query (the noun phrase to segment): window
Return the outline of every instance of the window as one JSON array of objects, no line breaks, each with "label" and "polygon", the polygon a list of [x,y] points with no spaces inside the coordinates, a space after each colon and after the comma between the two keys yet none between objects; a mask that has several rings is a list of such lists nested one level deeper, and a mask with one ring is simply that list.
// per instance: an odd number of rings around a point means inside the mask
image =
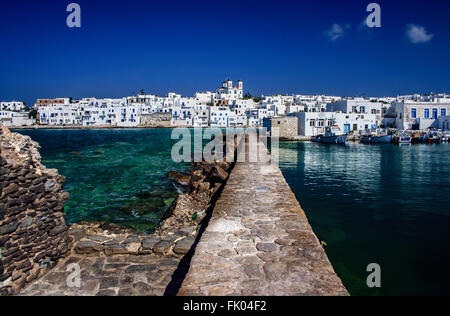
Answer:
[{"label": "window", "polygon": [[433,119],[437,119],[438,115],[438,110],[437,108],[433,108],[432,111],[432,117]]},{"label": "window", "polygon": [[429,119],[430,117],[430,109],[424,109],[424,117],[425,119]]},{"label": "window", "polygon": [[417,116],[417,109],[416,108],[412,108],[411,111],[411,118],[414,118],[414,120]]},{"label": "window", "polygon": [[447,109],[443,108],[441,110],[441,116],[446,116],[446,110]]},{"label": "window", "polygon": [[310,120],[310,127],[314,127],[315,125],[315,120]]}]

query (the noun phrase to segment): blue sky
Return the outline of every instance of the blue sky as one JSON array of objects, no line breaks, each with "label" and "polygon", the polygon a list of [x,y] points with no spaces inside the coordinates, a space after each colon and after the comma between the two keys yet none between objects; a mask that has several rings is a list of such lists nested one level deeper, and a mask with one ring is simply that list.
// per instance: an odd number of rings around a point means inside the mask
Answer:
[{"label": "blue sky", "polygon": [[[367,17],[366,7],[371,1],[342,0],[324,1],[206,0],[159,1],[137,0],[118,1],[108,0],[1,0],[0,5],[0,100],[23,100],[32,104],[36,98],[68,96],[75,97],[119,97],[135,93],[141,89],[161,95],[171,91],[193,96],[195,91],[213,90],[226,78],[243,79],[245,89],[254,95],[278,93],[329,94],[351,96],[370,95],[379,96],[411,93],[450,92],[450,2],[441,0],[427,1],[405,1],[401,0],[377,1],[381,6],[381,28],[369,29],[361,24]],[[81,5],[81,28],[68,28],[66,6],[73,1]]]}]

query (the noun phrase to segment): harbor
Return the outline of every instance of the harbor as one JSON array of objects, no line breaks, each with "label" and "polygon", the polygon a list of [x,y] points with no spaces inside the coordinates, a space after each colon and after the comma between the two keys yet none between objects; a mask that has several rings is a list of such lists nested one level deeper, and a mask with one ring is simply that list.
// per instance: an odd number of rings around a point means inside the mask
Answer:
[{"label": "harbor", "polygon": [[[280,142],[279,168],[286,183],[276,196],[281,201],[294,194],[308,220],[310,226],[337,276],[350,295],[385,295],[437,293],[448,293],[439,272],[446,268],[446,259],[440,260],[447,251],[441,241],[448,239],[448,224],[449,167],[448,155],[450,147],[447,143],[400,146],[384,143],[373,145],[355,142],[338,145],[293,140]],[[68,232],[83,241],[72,256],[62,261],[48,277],[28,288],[23,294],[42,294],[45,288],[67,275],[64,268],[71,262],[82,263],[92,279],[96,274],[103,275],[79,291],[75,289],[54,287],[54,293],[73,295],[96,295],[126,293],[133,295],[160,295],[179,292],[167,288],[183,254],[190,249],[189,245],[179,240],[178,234],[159,237],[166,242],[153,248],[159,241],[150,235],[157,226],[167,207],[178,194],[166,173],[177,168],[181,173],[188,172],[189,166],[169,164],[161,170],[151,169],[156,149],[162,163],[170,151],[170,129],[83,130],[24,130],[18,131],[39,141],[44,164],[50,168],[56,168],[67,177],[65,188],[70,196],[65,205],[65,220],[72,228]],[[221,221],[220,204],[228,211],[233,203],[240,209],[271,199],[273,194],[268,184],[273,170],[251,185],[256,191],[246,189],[243,179],[257,176],[250,165],[244,163],[232,173],[228,188],[216,205],[217,214],[213,221]],[[254,250],[246,244],[235,241],[236,255],[230,253],[230,264],[236,265],[236,260],[240,258],[239,251],[249,251],[259,257],[274,260],[258,243],[273,244],[273,240],[255,238]],[[383,267],[383,287],[370,289],[366,284],[366,267],[373,261]],[[128,270],[132,278],[136,277],[136,288],[111,280],[115,272]],[[162,275],[152,287],[142,286],[142,273],[155,273]],[[122,185],[111,186],[105,176],[122,178],[128,194],[123,194]],[[201,250],[208,246],[211,237],[220,235],[208,233],[208,228],[205,235],[199,236]],[[276,213],[249,215],[244,222],[264,216],[275,221]],[[255,202],[249,202],[250,198],[238,198],[240,190],[255,195]],[[267,225],[279,225],[262,220],[256,225],[264,235]],[[262,286],[253,289],[254,293],[269,293],[270,283],[266,283],[269,287]],[[222,284],[222,289],[208,293],[229,293],[229,285]],[[105,233],[105,229],[113,229],[114,225],[122,227],[111,235]],[[427,270],[429,260],[436,266],[436,274]],[[135,186],[126,185],[127,174],[134,180]],[[139,152],[140,162],[129,160]],[[186,231],[192,243],[196,233]],[[288,260],[289,256],[279,254],[279,261]],[[408,286],[403,287],[393,286],[399,280]],[[81,235],[78,227],[91,227]],[[184,286],[187,293],[193,289],[187,282]],[[279,252],[283,246],[275,242],[275,247]],[[139,247],[144,247],[144,243],[147,250],[139,254]],[[322,293],[317,286],[313,291],[317,294]],[[251,290],[242,286],[242,294]],[[141,266],[149,255],[146,268]],[[175,288],[180,289],[184,276]],[[105,253],[118,255],[105,258]],[[418,248],[423,257],[416,257]],[[104,190],[96,181],[107,186]],[[97,222],[103,222],[106,226],[98,226]],[[158,138],[158,143],[148,142]],[[186,274],[189,266],[183,266]]]}]

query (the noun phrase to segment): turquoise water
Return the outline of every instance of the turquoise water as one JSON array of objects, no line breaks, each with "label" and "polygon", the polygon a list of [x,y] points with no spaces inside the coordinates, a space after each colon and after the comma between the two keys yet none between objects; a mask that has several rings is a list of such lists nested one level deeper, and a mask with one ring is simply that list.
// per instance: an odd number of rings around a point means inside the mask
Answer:
[{"label": "turquoise water", "polygon": [[[375,145],[352,144],[345,146],[328,145],[305,142],[281,142],[280,147],[280,166],[286,179],[300,202],[318,238],[328,244],[327,253],[333,266],[347,288],[352,295],[450,295],[450,276],[448,272],[450,264],[450,145]],[[381,288],[371,289],[366,286],[366,279],[369,274],[366,270],[368,263],[378,263],[381,268]]]},{"label": "turquoise water", "polygon": [[18,132],[30,136],[41,145],[42,163],[49,168],[57,168],[60,174],[66,176],[65,190],[69,192],[70,196],[65,208],[67,223],[74,223],[82,220],[111,222],[145,232],[151,231],[158,222],[164,212],[177,195],[176,189],[166,177],[167,171],[187,169],[187,165],[174,163],[170,154],[172,146],[176,141],[170,139],[171,129],[140,129],[110,130],[22,130]]}]

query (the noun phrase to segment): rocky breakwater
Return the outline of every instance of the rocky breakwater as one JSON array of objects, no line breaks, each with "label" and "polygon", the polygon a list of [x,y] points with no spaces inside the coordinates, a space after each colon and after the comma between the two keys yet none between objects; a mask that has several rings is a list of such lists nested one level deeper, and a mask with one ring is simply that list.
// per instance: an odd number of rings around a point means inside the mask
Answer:
[{"label": "rocky breakwater", "polygon": [[[216,160],[192,163],[192,167],[187,173],[183,173],[175,171],[169,172],[167,176],[184,189],[168,208],[154,232],[150,234],[137,234],[127,229],[123,229],[116,225],[97,223],[82,223],[73,225],[69,232],[76,242],[74,249],[76,253],[81,254],[103,253],[107,255],[121,254],[142,255],[151,254],[168,255],[179,257],[187,253],[193,243],[203,221],[228,177],[232,167],[232,162]],[[236,144],[228,145],[224,141],[224,150],[234,150]]]},{"label": "rocky breakwater", "polygon": [[6,127],[2,127],[0,135],[0,175],[1,181],[0,210],[0,295],[11,295],[20,291],[25,285],[42,276],[55,265],[60,258],[67,254],[71,247],[71,240],[67,232],[68,228],[64,219],[64,204],[68,197],[68,193],[64,192],[62,188],[65,178],[59,175],[57,170],[47,168],[41,164],[41,158],[38,151],[39,145],[26,136],[10,132]]}]

